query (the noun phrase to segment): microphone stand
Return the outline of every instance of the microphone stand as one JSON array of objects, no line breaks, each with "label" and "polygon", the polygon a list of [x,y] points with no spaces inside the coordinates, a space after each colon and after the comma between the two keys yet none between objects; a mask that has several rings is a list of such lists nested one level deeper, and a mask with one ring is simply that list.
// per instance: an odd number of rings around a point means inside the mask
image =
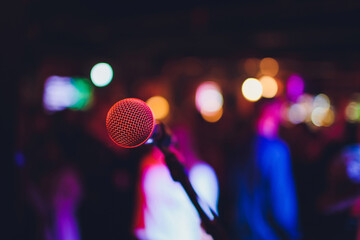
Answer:
[{"label": "microphone stand", "polygon": [[163,123],[158,123],[155,127],[152,137],[154,141],[154,145],[160,149],[164,155],[166,164],[174,181],[179,182],[182,186],[191,201],[198,213],[201,220],[201,224],[205,231],[212,236],[214,240],[223,240],[227,239],[224,231],[222,227],[218,221],[219,218],[213,210],[209,206],[209,208],[214,218],[212,221],[209,217],[204,211],[200,205],[198,196],[191,184],[188,177],[184,166],[178,159],[174,153],[169,149],[171,142],[171,136],[169,132]]}]

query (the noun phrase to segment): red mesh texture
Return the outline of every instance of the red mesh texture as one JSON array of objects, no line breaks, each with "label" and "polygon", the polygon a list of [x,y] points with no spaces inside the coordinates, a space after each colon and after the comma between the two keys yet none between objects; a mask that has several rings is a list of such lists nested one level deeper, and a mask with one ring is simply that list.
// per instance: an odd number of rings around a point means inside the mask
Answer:
[{"label": "red mesh texture", "polygon": [[150,108],[146,103],[139,99],[133,98],[128,98],[120,101],[114,104],[109,111],[107,115],[106,121],[106,125],[108,133],[111,139],[121,147],[130,148],[136,147],[142,144],[151,136],[154,126],[154,117],[152,112]]}]

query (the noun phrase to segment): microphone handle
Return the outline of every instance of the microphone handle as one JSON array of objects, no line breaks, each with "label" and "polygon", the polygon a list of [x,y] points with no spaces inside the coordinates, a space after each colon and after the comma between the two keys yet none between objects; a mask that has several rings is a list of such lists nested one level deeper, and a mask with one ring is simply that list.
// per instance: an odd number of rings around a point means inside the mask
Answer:
[{"label": "microphone handle", "polygon": [[200,217],[202,226],[206,232],[212,236],[214,240],[226,240],[227,238],[225,232],[221,226],[218,221],[218,217],[210,207],[210,210],[214,216],[214,220],[210,220],[210,219],[201,207],[198,200],[198,196],[191,184],[185,170],[185,168],[177,158],[175,154],[173,153],[167,148],[160,145],[157,145],[163,153],[165,157],[165,162],[169,170],[174,181],[178,182],[181,184],[198,213]]}]

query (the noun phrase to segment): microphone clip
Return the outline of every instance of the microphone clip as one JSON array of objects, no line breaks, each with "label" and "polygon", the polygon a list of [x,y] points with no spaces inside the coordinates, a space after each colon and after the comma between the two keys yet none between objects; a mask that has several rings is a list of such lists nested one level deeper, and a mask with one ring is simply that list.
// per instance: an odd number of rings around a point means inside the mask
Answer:
[{"label": "microphone clip", "polygon": [[172,134],[170,130],[166,125],[161,122],[160,122],[155,125],[152,135],[147,142],[147,143],[152,144],[156,146],[162,150],[162,149],[166,149],[170,147],[170,145],[174,144],[175,141],[174,140],[172,136]]}]

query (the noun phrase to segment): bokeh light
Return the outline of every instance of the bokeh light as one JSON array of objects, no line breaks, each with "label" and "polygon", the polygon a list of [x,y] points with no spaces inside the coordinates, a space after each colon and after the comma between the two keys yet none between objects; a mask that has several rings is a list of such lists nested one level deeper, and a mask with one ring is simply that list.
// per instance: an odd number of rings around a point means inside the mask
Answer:
[{"label": "bokeh light", "polygon": [[311,120],[314,125],[320,127],[327,127],[333,124],[335,116],[334,112],[332,109],[328,109],[320,107],[316,107],[312,112],[311,116]]},{"label": "bokeh light", "polygon": [[312,123],[316,126],[320,127],[322,126],[322,122],[325,117],[327,110],[320,107],[315,108],[312,112],[311,117]]},{"label": "bokeh light", "polygon": [[326,113],[326,114],[323,119],[323,122],[322,123],[324,127],[328,127],[332,125],[334,123],[335,119],[335,113],[333,109],[331,107]]},{"label": "bokeh light", "polygon": [[277,81],[272,77],[268,76],[264,76],[259,79],[259,80],[261,84],[263,89],[262,96],[266,98],[272,98],[276,96],[278,89]]},{"label": "bokeh light", "polygon": [[304,105],[297,103],[291,105],[288,110],[287,115],[289,121],[294,124],[298,124],[305,121],[307,116],[307,111]]},{"label": "bokeh light", "polygon": [[330,107],[330,100],[328,96],[324,94],[317,94],[319,95],[315,96],[313,103],[313,107],[315,108],[320,107],[320,108],[329,109]]},{"label": "bokeh light", "polygon": [[271,58],[263,58],[260,62],[260,70],[263,75],[267,75],[273,77],[278,73],[279,69],[279,65],[277,61],[275,59]]},{"label": "bokeh light", "polygon": [[60,111],[75,104],[77,101],[77,90],[71,82],[71,78],[69,77],[51,76],[46,79],[44,88],[43,101],[44,108],[48,111],[52,112],[56,111]]},{"label": "bokeh light", "polygon": [[69,108],[77,110],[84,110],[88,109],[91,105],[93,100],[93,91],[92,86],[89,81],[88,79],[82,78],[72,78],[71,81],[72,85],[76,88],[77,92],[77,101],[71,106]]},{"label": "bokeh light", "polygon": [[15,155],[15,161],[17,166],[20,167],[24,167],[26,162],[26,160],[24,154],[21,152],[16,152]]},{"label": "bokeh light", "polygon": [[311,120],[311,114],[313,110],[313,105],[314,97],[312,95],[308,94],[302,94],[298,99],[297,103],[301,104],[304,109],[305,109],[306,113],[305,123],[306,122],[310,122]]},{"label": "bokeh light", "polygon": [[355,122],[360,120],[360,104],[356,102],[353,101],[348,104],[345,110],[345,114],[347,121],[351,122]]},{"label": "bokeh light", "polygon": [[318,95],[314,97],[312,105],[313,110],[312,111],[311,116],[311,120],[314,125],[320,127],[327,127],[332,125],[334,121],[335,117],[335,115],[334,111],[331,107],[330,100],[328,96],[324,94],[318,94]]},{"label": "bokeh light", "polygon": [[355,144],[348,147],[342,152],[342,156],[345,158],[346,164],[346,169],[348,176],[352,181],[356,183],[360,183],[360,146],[359,144]]},{"label": "bokeh light", "polygon": [[292,75],[288,78],[286,86],[287,95],[289,99],[290,100],[295,102],[304,92],[304,82],[302,78],[298,75],[294,75],[296,74]]},{"label": "bokeh light", "polygon": [[200,112],[202,117],[205,121],[213,123],[219,121],[221,118],[223,114],[223,108],[221,108],[217,111],[212,113],[206,112]]},{"label": "bokeh light", "polygon": [[263,92],[263,88],[261,84],[257,79],[253,78],[247,78],[242,85],[242,93],[245,98],[250,101],[258,101],[261,97]]},{"label": "bokeh light", "polygon": [[165,118],[168,116],[170,107],[168,102],[164,97],[160,96],[153,96],[146,101],[147,104],[151,109],[153,113],[156,120],[160,120]]},{"label": "bokeh light", "polygon": [[197,88],[196,92],[195,101],[196,107],[200,113],[212,115],[217,112],[222,108],[223,104],[223,97],[221,93],[219,85],[217,83],[210,81],[206,81],[208,82],[204,82]]},{"label": "bokeh light", "polygon": [[75,110],[85,110],[92,104],[93,94],[91,86],[88,80],[81,78],[75,78],[55,76],[50,76],[52,77],[47,78],[45,82],[43,98],[43,104],[45,109],[50,112],[60,111],[69,108]]},{"label": "bokeh light", "polygon": [[113,70],[111,66],[107,63],[99,63],[95,65],[94,65],[90,73],[91,80],[95,86],[99,87],[103,87],[106,86],[112,81],[113,77]]},{"label": "bokeh light", "polygon": [[273,138],[277,136],[280,122],[281,122],[282,113],[284,105],[284,104],[279,101],[273,101],[269,104],[265,104],[262,108],[259,116],[257,122],[257,133],[262,136],[264,136],[268,138]]}]

